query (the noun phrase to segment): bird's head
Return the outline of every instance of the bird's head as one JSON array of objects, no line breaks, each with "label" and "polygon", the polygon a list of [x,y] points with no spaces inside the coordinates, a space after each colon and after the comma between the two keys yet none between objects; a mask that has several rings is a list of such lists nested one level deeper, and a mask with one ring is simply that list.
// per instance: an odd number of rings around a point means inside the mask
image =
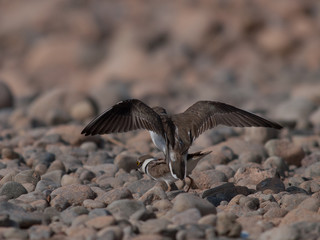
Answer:
[{"label": "bird's head", "polygon": [[150,155],[143,155],[138,158],[136,164],[137,162],[137,170],[139,170],[141,172],[146,173],[146,169],[145,169],[148,163],[155,160],[155,158]]}]

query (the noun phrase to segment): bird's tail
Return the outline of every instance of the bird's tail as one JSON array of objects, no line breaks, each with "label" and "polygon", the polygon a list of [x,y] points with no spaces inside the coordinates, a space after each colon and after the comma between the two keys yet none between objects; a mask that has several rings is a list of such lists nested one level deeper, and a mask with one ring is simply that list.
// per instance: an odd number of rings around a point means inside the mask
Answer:
[{"label": "bird's tail", "polygon": [[187,174],[189,175],[199,162],[199,161],[212,152],[212,151],[203,152],[199,151],[200,152],[191,153],[187,155]]}]

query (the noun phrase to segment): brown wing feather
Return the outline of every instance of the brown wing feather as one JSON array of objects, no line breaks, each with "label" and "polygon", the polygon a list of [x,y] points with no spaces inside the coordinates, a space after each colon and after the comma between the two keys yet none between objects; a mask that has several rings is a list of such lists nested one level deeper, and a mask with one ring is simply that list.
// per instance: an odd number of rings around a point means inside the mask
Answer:
[{"label": "brown wing feather", "polygon": [[151,108],[145,104],[141,101],[136,99],[129,99],[118,103],[98,116],[89,123],[83,130],[81,134],[89,135],[104,134],[125,132],[133,130],[142,129],[153,131],[163,136],[164,132],[160,116]]},{"label": "brown wing feather", "polygon": [[153,161],[148,164],[148,168],[149,174],[155,178],[159,178],[162,177],[167,174],[170,173],[170,170],[168,165],[165,160],[159,160],[157,161]]},{"label": "brown wing feather", "polygon": [[197,137],[205,131],[214,127],[218,125],[224,125],[234,127],[266,127],[278,129],[282,129],[282,126],[275,122],[270,121],[252,113],[243,110],[227,104],[219,102],[211,101],[199,101],[194,104],[190,107],[184,112],[180,114],[175,115],[175,119],[182,121],[187,117],[187,119],[192,119],[192,121],[185,123],[191,131],[192,136],[195,138]]}]

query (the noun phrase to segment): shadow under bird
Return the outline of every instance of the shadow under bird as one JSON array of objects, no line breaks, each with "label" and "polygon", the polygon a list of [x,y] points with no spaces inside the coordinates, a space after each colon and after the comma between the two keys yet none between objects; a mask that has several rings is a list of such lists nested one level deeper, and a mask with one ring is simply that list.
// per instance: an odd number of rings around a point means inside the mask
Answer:
[{"label": "shadow under bird", "polygon": [[118,103],[95,118],[85,127],[81,133],[87,135],[105,134],[125,132],[140,129],[148,130],[153,142],[158,149],[163,152],[172,176],[176,179],[184,179],[187,174],[187,162],[188,150],[196,138],[205,131],[215,127],[218,125],[223,125],[231,127],[265,127],[279,129],[283,128],[279,124],[225,103],[213,101],[198,101],[182,113],[169,115],[163,107],[150,107],[138,99],[128,99]]}]

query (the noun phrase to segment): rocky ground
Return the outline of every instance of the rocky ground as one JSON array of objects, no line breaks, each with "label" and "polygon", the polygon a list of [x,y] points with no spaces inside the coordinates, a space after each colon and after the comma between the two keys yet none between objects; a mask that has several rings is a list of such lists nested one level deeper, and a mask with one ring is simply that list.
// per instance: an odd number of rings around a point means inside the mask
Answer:
[{"label": "rocky ground", "polygon": [[[290,1],[290,5],[281,1],[203,1],[199,2],[153,1],[49,1],[34,0],[30,1],[4,1],[0,3],[0,211],[0,239],[261,239],[319,239],[320,231],[320,45],[320,5],[318,1]],[[178,190],[167,192],[162,186],[136,170],[136,158],[147,153],[158,155],[146,131],[141,131],[101,136],[85,137],[79,133],[92,117],[119,101],[128,98],[138,98],[153,106],[159,103],[175,114],[200,99],[224,101],[275,120],[285,126],[281,131],[259,128],[244,129],[220,127],[202,134],[190,151],[211,150],[211,154],[202,160],[193,171],[194,187],[188,192]]]}]

